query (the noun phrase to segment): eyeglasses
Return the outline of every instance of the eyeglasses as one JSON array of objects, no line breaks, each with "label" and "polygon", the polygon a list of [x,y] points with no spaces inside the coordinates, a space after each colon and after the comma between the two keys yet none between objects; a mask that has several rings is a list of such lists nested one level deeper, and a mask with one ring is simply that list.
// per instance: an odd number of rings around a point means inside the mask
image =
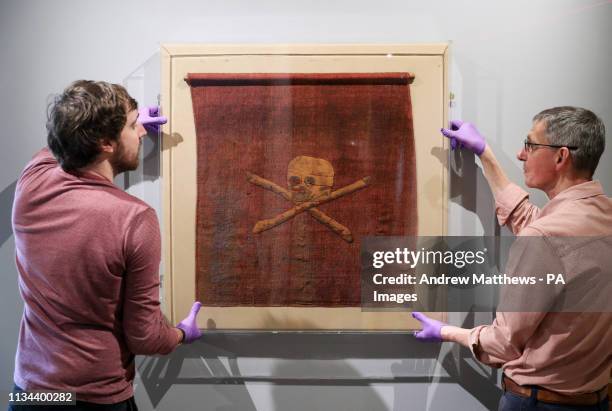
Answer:
[{"label": "eyeglasses", "polygon": [[555,148],[561,148],[565,147],[571,150],[575,150],[579,147],[572,146],[558,145],[542,144],[530,142],[527,138],[524,141],[524,150],[529,153],[533,152],[534,148],[538,146],[548,147]]}]

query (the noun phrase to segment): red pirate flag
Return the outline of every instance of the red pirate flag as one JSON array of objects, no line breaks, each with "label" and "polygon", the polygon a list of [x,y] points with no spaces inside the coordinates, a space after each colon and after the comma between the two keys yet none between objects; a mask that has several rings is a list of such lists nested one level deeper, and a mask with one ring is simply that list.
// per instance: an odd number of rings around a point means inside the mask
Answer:
[{"label": "red pirate flag", "polygon": [[197,139],[197,166],[196,281],[197,298],[208,306],[360,306],[360,241],[365,236],[417,235],[416,169],[409,84],[412,80],[410,73],[258,74],[188,74],[187,81],[191,87]]}]

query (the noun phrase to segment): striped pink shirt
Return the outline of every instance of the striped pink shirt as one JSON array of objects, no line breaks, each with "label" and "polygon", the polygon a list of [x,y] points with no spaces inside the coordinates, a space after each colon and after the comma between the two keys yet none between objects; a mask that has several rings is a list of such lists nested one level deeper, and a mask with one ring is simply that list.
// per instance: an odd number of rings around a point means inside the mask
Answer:
[{"label": "striped pink shirt", "polygon": [[[612,314],[591,312],[569,313],[538,313],[498,312],[492,325],[475,327],[470,334],[470,346],[476,358],[482,362],[497,367],[503,367],[505,374],[521,385],[537,385],[560,393],[573,394],[596,391],[608,384],[612,363]],[[584,236],[612,236],[612,200],[605,195],[599,182],[591,181],[571,187],[560,193],[540,210],[528,201],[528,193],[512,183],[496,197],[496,211],[500,224],[509,226],[511,230],[521,236],[575,237]],[[571,250],[562,256],[562,262],[572,275],[579,275],[584,266],[604,268],[612,266],[612,251],[608,243],[596,242],[601,249]]]}]

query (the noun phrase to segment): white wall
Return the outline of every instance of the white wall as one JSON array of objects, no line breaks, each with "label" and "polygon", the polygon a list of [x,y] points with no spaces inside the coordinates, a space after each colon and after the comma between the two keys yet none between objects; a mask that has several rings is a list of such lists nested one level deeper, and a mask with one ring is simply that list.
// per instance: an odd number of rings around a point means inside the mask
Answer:
[{"label": "white wall", "polygon": [[[18,325],[22,306],[17,289],[9,211],[16,178],[28,158],[45,143],[44,121],[47,98],[78,78],[90,78],[125,83],[154,58],[162,42],[286,43],[391,43],[452,41],[451,87],[456,97],[451,115],[476,122],[512,179],[522,183],[520,163],[514,158],[536,112],[555,105],[580,105],[594,110],[612,130],[612,85],[609,74],[612,61],[612,4],[603,0],[552,0],[507,2],[435,0],[426,2],[378,0],[298,1],[196,0],[168,1],[0,0],[0,118],[3,126],[0,168],[0,289],[0,391],[10,389]],[[259,410],[344,409],[385,410],[416,409],[482,409],[494,407],[496,392],[491,391],[496,375],[471,364],[464,352],[446,346],[417,344],[410,336],[234,336],[212,336],[202,343],[182,348],[168,358],[141,358],[137,394],[142,409],[255,409]],[[496,234],[490,195],[472,156],[456,155],[455,160],[450,217],[450,235]],[[608,194],[612,193],[612,149],[607,148],[597,174]],[[543,205],[545,197],[535,192],[534,201]],[[454,323],[462,323],[463,314],[451,316]],[[483,315],[476,322],[487,321]]]}]

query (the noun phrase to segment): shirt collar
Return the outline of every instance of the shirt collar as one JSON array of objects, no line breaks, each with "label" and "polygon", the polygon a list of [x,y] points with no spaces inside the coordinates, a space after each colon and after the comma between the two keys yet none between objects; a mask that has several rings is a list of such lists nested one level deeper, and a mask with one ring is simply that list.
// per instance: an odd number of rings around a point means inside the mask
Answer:
[{"label": "shirt collar", "polygon": [[564,190],[552,199],[544,208],[548,208],[553,205],[561,202],[582,199],[600,195],[604,195],[603,189],[599,181],[593,180],[590,181],[574,185]]}]

